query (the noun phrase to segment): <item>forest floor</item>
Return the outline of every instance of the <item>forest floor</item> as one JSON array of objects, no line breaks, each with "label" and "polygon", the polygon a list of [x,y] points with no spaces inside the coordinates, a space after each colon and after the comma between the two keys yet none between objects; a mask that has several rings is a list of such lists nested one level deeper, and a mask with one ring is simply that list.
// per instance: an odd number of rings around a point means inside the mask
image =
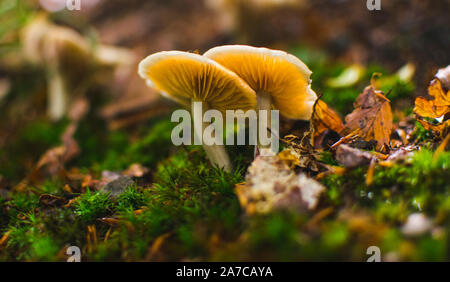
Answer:
[{"label": "forest floor", "polygon": [[[172,146],[171,131],[176,124],[170,122],[170,111],[147,118],[129,126],[112,129],[99,110],[112,100],[105,88],[91,88],[87,99],[75,101],[67,118],[52,122],[46,115],[46,97],[45,72],[38,68],[8,70],[8,80],[0,80],[0,93],[4,87],[10,89],[8,96],[0,98],[0,261],[66,261],[68,246],[80,247],[82,261],[365,261],[371,256],[365,252],[371,246],[379,247],[383,261],[448,261],[450,257],[450,152],[446,151],[449,141],[449,104],[441,116],[434,117],[438,97],[449,97],[448,84],[421,72],[420,66],[412,63],[393,71],[391,66],[380,64],[355,65],[335,61],[329,51],[287,43],[286,50],[302,59],[313,72],[312,87],[321,98],[311,123],[282,119],[280,125],[281,153],[275,157],[278,163],[272,169],[274,179],[279,172],[303,175],[325,189],[313,198],[318,202],[311,209],[297,203],[268,206],[265,212],[256,211],[245,191],[253,179],[248,167],[255,167],[253,146],[226,146],[234,167],[232,174],[211,166],[201,146]],[[415,100],[418,95],[430,100]],[[364,127],[361,119],[371,124]],[[2,76],[6,71],[0,67]]]}]

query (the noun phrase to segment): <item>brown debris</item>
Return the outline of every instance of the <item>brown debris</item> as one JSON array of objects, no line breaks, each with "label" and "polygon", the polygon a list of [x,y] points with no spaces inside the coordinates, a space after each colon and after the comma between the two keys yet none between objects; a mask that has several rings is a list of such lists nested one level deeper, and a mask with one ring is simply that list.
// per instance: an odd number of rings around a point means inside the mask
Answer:
[{"label": "brown debris", "polygon": [[62,197],[57,196],[48,194],[41,194],[39,198],[39,203],[45,206],[61,206],[66,203],[66,199]]},{"label": "brown debris", "polygon": [[326,189],[321,184],[303,174],[296,174],[277,156],[258,156],[249,168],[246,177],[246,183],[236,185],[236,191],[241,204],[249,214],[258,213],[264,213],[278,209],[311,210],[316,207],[320,194]]},{"label": "brown debris", "polygon": [[121,173],[125,176],[136,177],[142,177],[149,172],[149,170],[148,168],[141,165],[141,164],[133,163],[135,164],[131,164],[129,168]]},{"label": "brown debris", "polygon": [[287,164],[290,168],[298,167],[302,169],[307,172],[320,172],[321,165],[318,161],[319,152],[314,149],[312,142],[312,137],[314,130],[312,127],[310,130],[304,133],[304,137],[300,138],[294,135],[288,135],[279,140],[287,145],[287,148],[278,154],[278,157]]},{"label": "brown debris", "polygon": [[115,218],[99,218],[101,219],[97,219],[101,222],[107,224],[111,226],[115,226],[119,224],[119,219]]},{"label": "brown debris", "polygon": [[373,155],[368,152],[357,149],[344,144],[341,144],[338,148],[336,152],[336,160],[343,166],[347,168],[355,168],[360,166],[367,165],[371,162],[372,159],[374,159]]}]

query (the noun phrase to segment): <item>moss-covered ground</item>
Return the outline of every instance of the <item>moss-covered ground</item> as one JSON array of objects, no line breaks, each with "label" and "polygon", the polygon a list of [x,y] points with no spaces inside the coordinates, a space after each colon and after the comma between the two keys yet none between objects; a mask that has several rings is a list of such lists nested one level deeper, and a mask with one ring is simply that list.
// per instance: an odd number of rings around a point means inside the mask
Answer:
[{"label": "moss-covered ground", "polygon": [[[144,178],[139,178],[119,196],[115,197],[82,184],[69,175],[54,175],[37,184],[28,184],[20,189],[15,189],[44,152],[60,143],[60,136],[69,122],[66,120],[54,124],[43,118],[22,119],[22,123],[1,149],[0,180],[7,183],[0,196],[0,261],[65,261],[67,246],[79,246],[84,261],[197,260],[267,261],[340,260],[365,261],[368,257],[366,251],[369,246],[379,246],[383,257],[409,261],[448,261],[450,257],[450,216],[449,179],[450,153],[446,151],[434,157],[436,144],[429,142],[431,135],[417,123],[415,131],[421,146],[410,163],[397,163],[390,167],[376,166],[372,185],[366,186],[367,167],[361,167],[342,174],[333,174],[321,179],[326,188],[318,206],[313,212],[274,212],[263,215],[246,215],[240,205],[234,189],[235,184],[244,181],[246,169],[252,161],[253,147],[230,147],[229,151],[236,169],[232,175],[209,165],[201,146],[173,147],[170,138],[172,126],[169,115],[152,119],[132,129],[109,131],[103,121],[92,111],[80,122],[75,138],[80,145],[81,155],[65,165],[66,170],[100,179],[103,171],[123,171],[133,164],[138,163],[150,169]],[[352,103],[375,72],[388,73],[380,66],[367,67],[359,83],[339,89],[327,87],[325,80],[341,73],[346,66],[331,62],[325,55],[307,49],[293,48],[292,52],[302,58],[313,71],[313,88],[323,94],[323,99],[343,116],[353,109]],[[405,114],[411,113],[413,84],[400,81],[392,73],[381,88],[386,91],[392,89],[389,97],[395,107],[397,101],[408,100],[410,105],[402,108]],[[401,230],[409,215],[420,211],[432,220],[433,229],[419,236],[405,236]],[[32,83],[13,91],[17,91],[7,99],[9,104],[20,104],[31,96],[43,86],[38,82]],[[336,165],[332,154],[325,152],[322,161]],[[12,111],[4,111],[5,118],[10,120]],[[35,78],[34,74],[23,74]]]}]

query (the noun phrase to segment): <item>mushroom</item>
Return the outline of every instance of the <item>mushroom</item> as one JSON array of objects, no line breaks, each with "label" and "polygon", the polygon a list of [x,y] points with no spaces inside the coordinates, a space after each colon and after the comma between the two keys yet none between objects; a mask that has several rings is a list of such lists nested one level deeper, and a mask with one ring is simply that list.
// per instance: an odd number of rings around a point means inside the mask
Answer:
[{"label": "mushroom", "polygon": [[[294,56],[283,51],[255,47],[243,45],[227,45],[213,48],[206,52],[203,56],[214,60],[235,73],[245,81],[257,94],[257,98],[258,110],[263,110],[267,111],[267,121],[266,125],[270,128],[270,111],[273,107],[279,110],[282,116],[292,119],[310,120],[312,114],[314,102],[316,101],[317,97],[315,93],[311,88],[311,82],[310,78],[311,72],[301,60]],[[258,145],[259,149],[264,146]]]},{"label": "mushroom", "polygon": [[[194,102],[201,102],[203,112],[195,111],[194,105],[191,110],[195,120],[200,120],[202,124],[200,128],[194,124],[194,133],[200,141],[201,140],[205,126],[202,118],[205,110],[214,109],[223,113],[227,110],[234,110],[238,109],[245,110],[254,108],[256,104],[256,99],[255,92],[240,78],[234,73],[212,60],[197,54],[179,51],[163,51],[151,55],[140,62],[138,73],[145,80],[150,87],[154,88],[163,95],[185,106],[193,105]],[[208,145],[202,142],[207,155],[211,162],[221,168],[229,172],[231,171],[232,167],[228,156],[223,145],[214,144]]]},{"label": "mushroom", "polygon": [[48,114],[52,120],[58,120],[66,114],[70,98],[68,94],[74,90],[84,91],[86,87],[107,71],[113,70],[119,66],[128,66],[134,61],[134,57],[131,52],[125,49],[112,46],[102,45],[93,46],[86,38],[72,29],[54,24],[49,21],[46,14],[39,14],[32,19],[22,31],[22,38],[23,52],[26,60],[31,63],[43,66],[47,72],[48,92]]}]

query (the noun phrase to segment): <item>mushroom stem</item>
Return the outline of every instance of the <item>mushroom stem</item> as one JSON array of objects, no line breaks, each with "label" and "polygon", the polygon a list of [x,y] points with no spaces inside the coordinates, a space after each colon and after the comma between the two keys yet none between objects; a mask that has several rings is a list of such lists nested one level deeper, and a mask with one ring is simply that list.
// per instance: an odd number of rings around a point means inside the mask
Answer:
[{"label": "mushroom stem", "polygon": [[67,102],[68,96],[66,92],[65,83],[61,73],[57,70],[53,71],[50,71],[48,75],[48,88],[49,86],[48,95],[48,113],[49,117],[53,120],[57,120],[61,119],[64,115],[66,111]]},{"label": "mushroom stem", "polygon": [[201,140],[201,143],[205,151],[208,158],[212,164],[218,167],[223,169],[227,172],[232,172],[232,166],[228,155],[225,149],[224,145],[219,145],[215,144],[211,145],[208,145],[203,142],[203,132],[207,125],[203,120],[204,113],[207,109],[206,104],[202,102],[202,111],[196,111],[194,106],[192,109],[194,121],[194,132],[196,140]]},{"label": "mushroom stem", "polygon": [[[257,92],[258,117],[262,117],[260,115],[260,111],[266,111],[265,119],[266,131],[264,134],[266,134],[269,132],[270,135],[271,123],[271,107],[272,101],[271,96],[269,93],[260,91],[262,92]],[[258,144],[256,148],[255,149],[255,158],[259,149],[259,152],[261,149],[266,148],[271,148],[270,144],[268,145],[263,145],[260,143],[260,139],[258,135],[257,141],[258,140],[257,144]],[[259,123],[263,120],[259,119]],[[259,136],[262,133],[258,133]]]}]

